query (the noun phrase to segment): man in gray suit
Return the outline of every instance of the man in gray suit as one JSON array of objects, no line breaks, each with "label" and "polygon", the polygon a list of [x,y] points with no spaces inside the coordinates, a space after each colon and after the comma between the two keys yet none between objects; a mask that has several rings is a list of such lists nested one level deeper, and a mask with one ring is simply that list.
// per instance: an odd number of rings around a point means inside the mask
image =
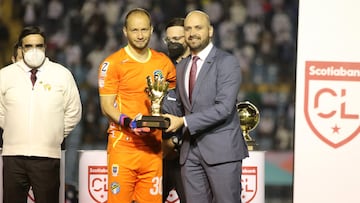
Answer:
[{"label": "man in gray suit", "polygon": [[[241,203],[241,175],[242,159],[248,157],[248,151],[240,127],[240,123],[236,109],[237,97],[240,88],[241,74],[239,63],[234,56],[213,46],[211,39],[213,35],[213,30],[208,15],[201,11],[192,11],[186,16],[184,25],[186,42],[191,49],[191,56],[181,61],[177,66],[177,93],[184,109],[184,116],[180,117],[168,114],[163,115],[171,119],[171,124],[166,132],[174,132],[178,129],[183,127],[184,133],[183,143],[180,152],[181,173],[185,191],[187,203],[208,203],[212,202],[221,203]],[[189,80],[195,76],[196,80],[194,85]]]}]

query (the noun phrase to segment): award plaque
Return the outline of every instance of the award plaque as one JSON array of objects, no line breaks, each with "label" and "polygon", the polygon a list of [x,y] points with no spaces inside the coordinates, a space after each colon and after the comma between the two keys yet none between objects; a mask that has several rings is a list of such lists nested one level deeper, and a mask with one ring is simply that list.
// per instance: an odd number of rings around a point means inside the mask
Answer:
[{"label": "award plaque", "polygon": [[159,128],[164,129],[168,128],[170,124],[170,120],[169,119],[162,116],[160,116],[161,108],[161,104],[163,99],[167,92],[169,83],[160,75],[155,75],[154,80],[153,82],[150,76],[146,77],[147,81],[147,86],[146,91],[151,101],[151,115],[146,116],[142,116],[142,118],[138,120],[137,121],[137,127],[142,127]]},{"label": "award plaque", "polygon": [[139,120],[137,120],[137,127],[142,127],[159,128],[166,129],[168,128],[170,124],[170,120],[161,116],[141,116],[143,117]]},{"label": "award plaque", "polygon": [[238,115],[240,119],[240,125],[243,132],[243,135],[248,147],[248,150],[253,150],[257,148],[257,145],[254,139],[250,136],[249,132],[256,128],[260,120],[260,115],[258,110],[257,107],[248,101],[244,101],[246,102],[241,102],[237,103],[237,109]]}]

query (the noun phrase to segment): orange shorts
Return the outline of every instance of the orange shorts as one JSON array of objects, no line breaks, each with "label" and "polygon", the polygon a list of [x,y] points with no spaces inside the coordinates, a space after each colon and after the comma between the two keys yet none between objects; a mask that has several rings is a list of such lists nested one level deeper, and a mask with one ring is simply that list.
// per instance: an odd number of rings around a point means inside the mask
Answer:
[{"label": "orange shorts", "polygon": [[[156,153],[149,151],[146,146],[141,147],[139,146],[135,147],[127,145],[121,139],[114,147],[108,146],[108,199],[107,203],[129,203],[134,200],[139,203],[162,203],[162,157],[161,153]],[[109,144],[114,142],[112,142],[109,135]]]}]

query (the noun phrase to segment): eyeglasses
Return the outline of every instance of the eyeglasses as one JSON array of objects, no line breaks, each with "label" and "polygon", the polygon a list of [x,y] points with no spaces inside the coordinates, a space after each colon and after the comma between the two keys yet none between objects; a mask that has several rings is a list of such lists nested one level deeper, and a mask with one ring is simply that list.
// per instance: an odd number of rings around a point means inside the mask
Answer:
[{"label": "eyeglasses", "polygon": [[177,42],[181,40],[181,39],[185,37],[186,36],[176,36],[169,38],[170,37],[165,37],[163,40],[165,44],[167,44],[171,42]]},{"label": "eyeglasses", "polygon": [[22,48],[25,52],[31,49],[35,48],[40,49],[44,49],[45,47],[45,45],[43,44],[24,44],[26,45],[22,46]]}]

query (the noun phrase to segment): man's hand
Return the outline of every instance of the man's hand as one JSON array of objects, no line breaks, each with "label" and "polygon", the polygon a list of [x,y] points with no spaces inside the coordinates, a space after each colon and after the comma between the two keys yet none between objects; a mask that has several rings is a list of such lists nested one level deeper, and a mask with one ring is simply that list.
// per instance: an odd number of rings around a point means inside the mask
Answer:
[{"label": "man's hand", "polygon": [[148,134],[151,130],[149,127],[142,127],[140,128],[131,128],[131,131],[135,134],[139,136],[143,136]]},{"label": "man's hand", "polygon": [[143,136],[148,134],[151,130],[149,127],[137,127],[136,122],[138,120],[142,118],[142,114],[139,113],[130,123],[129,126],[132,132],[137,135],[139,136]]},{"label": "man's hand", "polygon": [[170,119],[170,126],[164,131],[167,132],[175,132],[179,129],[184,125],[184,122],[183,117],[179,117],[169,114],[164,114],[161,116],[163,116]]}]

